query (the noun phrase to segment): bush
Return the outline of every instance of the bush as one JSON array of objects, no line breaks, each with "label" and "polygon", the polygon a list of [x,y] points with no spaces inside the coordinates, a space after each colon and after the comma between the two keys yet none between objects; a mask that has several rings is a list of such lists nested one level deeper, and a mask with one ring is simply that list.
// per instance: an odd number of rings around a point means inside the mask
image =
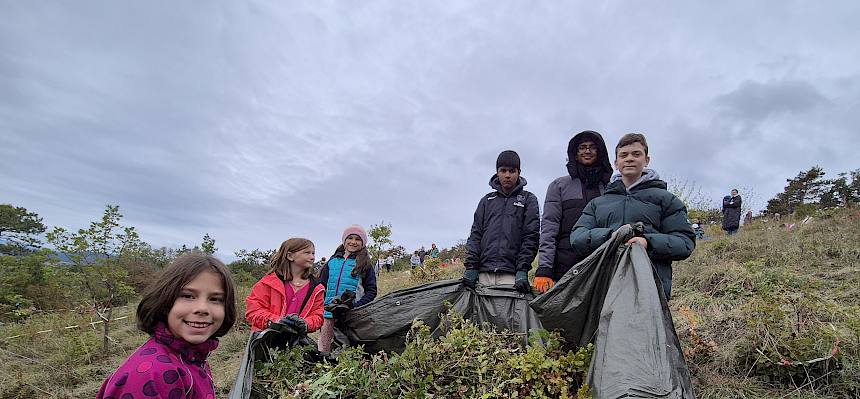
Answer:
[{"label": "bush", "polygon": [[589,388],[583,382],[590,363],[592,346],[574,351],[563,351],[561,338],[556,334],[541,332],[533,337],[533,344],[525,349],[518,343],[522,340],[515,333],[479,327],[457,314],[448,314],[443,321],[446,332],[435,340],[428,327],[419,321],[414,324],[407,339],[407,345],[402,354],[365,354],[361,348],[349,348],[339,354],[335,364],[329,363],[314,364],[307,360],[313,349],[307,347],[275,352],[272,363],[258,363],[254,393],[258,397],[307,398],[395,398],[456,397],[507,398],[511,397],[534,398],[590,398]]}]

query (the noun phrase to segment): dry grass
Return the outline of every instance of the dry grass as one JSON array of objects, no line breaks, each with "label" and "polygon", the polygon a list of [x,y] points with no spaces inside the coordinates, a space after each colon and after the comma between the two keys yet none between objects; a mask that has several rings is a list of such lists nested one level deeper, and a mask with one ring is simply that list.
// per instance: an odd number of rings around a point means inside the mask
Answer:
[{"label": "dry grass", "polygon": [[[691,259],[676,263],[671,305],[676,326],[692,371],[698,396],[702,398],[764,398],[859,397],[860,382],[860,250],[860,228],[844,213],[827,220],[819,220],[790,231],[763,223],[755,223],[731,238],[709,229],[712,241],[701,242]],[[0,326],[0,399],[42,397],[69,398],[93,398],[104,378],[148,337],[135,330],[133,321],[115,322],[112,336],[115,341],[111,357],[99,354],[100,332],[87,328],[33,335],[37,331],[90,322],[89,316],[72,313],[35,315],[26,322]],[[242,320],[222,341],[210,360],[219,396],[226,396],[233,384],[250,329]],[[436,279],[456,278],[462,275],[462,265],[452,265],[414,278],[410,271],[382,272],[379,277],[379,295]],[[839,337],[839,353],[832,359],[804,367],[778,365],[779,354],[790,360],[805,360],[827,355]],[[241,286],[237,296],[240,314],[244,315],[244,299],[251,286]],[[19,334],[23,337],[3,341],[5,337]]]}]

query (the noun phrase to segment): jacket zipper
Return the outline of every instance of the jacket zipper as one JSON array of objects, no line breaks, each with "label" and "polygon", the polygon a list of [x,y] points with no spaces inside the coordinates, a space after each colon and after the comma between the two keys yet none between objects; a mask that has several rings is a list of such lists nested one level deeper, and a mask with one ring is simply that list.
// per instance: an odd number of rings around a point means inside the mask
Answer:
[{"label": "jacket zipper", "polygon": [[344,260],[339,271],[339,274],[337,282],[335,287],[333,299],[336,297],[339,289],[339,285],[341,281],[343,272],[343,269],[344,271],[347,260],[346,256],[345,258],[344,256]]}]

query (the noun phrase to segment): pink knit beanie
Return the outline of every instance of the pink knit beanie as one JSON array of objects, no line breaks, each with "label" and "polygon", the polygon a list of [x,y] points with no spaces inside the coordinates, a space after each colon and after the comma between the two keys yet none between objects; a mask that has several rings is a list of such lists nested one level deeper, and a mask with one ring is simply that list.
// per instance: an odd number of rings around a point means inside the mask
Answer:
[{"label": "pink knit beanie", "polygon": [[342,238],[342,242],[345,242],[346,238],[350,235],[354,234],[359,236],[362,240],[363,246],[367,246],[368,242],[367,238],[367,234],[361,226],[353,224],[346,228],[343,233]]}]

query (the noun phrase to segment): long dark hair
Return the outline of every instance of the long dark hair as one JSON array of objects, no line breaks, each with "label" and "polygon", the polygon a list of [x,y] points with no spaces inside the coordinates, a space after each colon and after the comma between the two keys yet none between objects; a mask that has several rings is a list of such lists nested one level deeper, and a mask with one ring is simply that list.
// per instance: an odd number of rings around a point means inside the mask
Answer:
[{"label": "long dark hair", "polygon": [[225,313],[222,325],[211,337],[216,338],[224,335],[232,328],[236,319],[235,290],[229,269],[219,260],[212,256],[199,253],[188,253],[176,259],[144,290],[142,298],[137,307],[137,325],[140,330],[152,335],[158,322],[167,324],[167,316],[183,288],[201,273],[205,271],[215,272],[221,276],[224,293],[224,303]]},{"label": "long dark hair", "polygon": [[[365,245],[362,249],[355,253],[356,261],[356,265],[353,269],[351,273],[352,277],[356,277],[365,272],[370,266],[370,259],[368,251]],[[343,243],[336,249],[335,254],[343,254],[346,259],[345,253],[346,253]]]}]

